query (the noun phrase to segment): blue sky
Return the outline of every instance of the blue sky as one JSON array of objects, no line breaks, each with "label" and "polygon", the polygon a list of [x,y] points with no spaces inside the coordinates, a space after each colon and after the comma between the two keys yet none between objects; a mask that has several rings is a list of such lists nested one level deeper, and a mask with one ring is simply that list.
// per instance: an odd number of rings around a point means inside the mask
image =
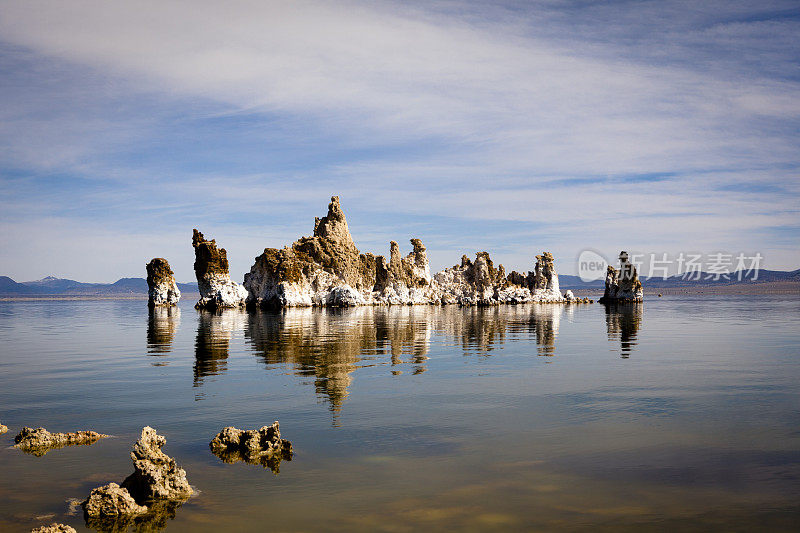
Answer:
[{"label": "blue sky", "polygon": [[585,247],[615,255],[620,249],[648,252],[761,252],[769,269],[799,268],[800,188],[800,7],[797,2],[543,1],[498,3],[472,2],[140,2],[0,0],[0,225],[0,273],[23,281],[51,274],[86,281],[113,281],[122,276],[144,276],[144,262],[157,255],[168,258],[180,281],[193,280],[191,230],[196,227],[228,249],[233,279],[240,280],[263,247],[281,247],[312,231],[314,216],[323,216],[330,195],[340,194],[355,240],[362,250],[386,254],[392,238],[407,252],[411,236],[424,240],[436,270],[485,248],[509,269],[528,270],[534,254],[551,249],[561,273],[575,273],[575,259]]}]

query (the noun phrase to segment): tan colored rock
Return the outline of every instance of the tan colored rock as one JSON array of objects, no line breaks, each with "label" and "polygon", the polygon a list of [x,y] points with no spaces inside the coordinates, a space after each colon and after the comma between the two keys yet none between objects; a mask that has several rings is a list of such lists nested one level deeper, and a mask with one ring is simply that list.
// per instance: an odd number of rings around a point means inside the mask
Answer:
[{"label": "tan colored rock", "polygon": [[251,464],[260,464],[266,468],[268,467],[274,472],[278,474],[280,463],[284,459],[290,461],[293,455],[291,442],[281,438],[278,421],[275,421],[271,426],[264,426],[257,430],[241,430],[234,427],[225,427],[209,444],[211,451],[226,463],[241,461]]},{"label": "tan colored rock", "polygon": [[208,309],[244,307],[248,291],[230,279],[227,253],[224,248],[217,248],[215,240],[206,240],[202,233],[194,228],[192,241],[195,252],[194,268],[198,284],[200,299],[194,307]]},{"label": "tan colored rock", "polygon": [[69,525],[58,523],[53,523],[53,524],[45,526],[38,527],[31,530],[31,533],[77,533],[75,529]]},{"label": "tan colored rock", "polygon": [[109,483],[109,484],[93,489],[89,497],[82,504],[86,516],[95,518],[108,517],[124,517],[142,514],[147,512],[147,507],[138,504],[126,488],[120,486],[115,483]]},{"label": "tan colored rock", "polygon": [[460,264],[431,276],[426,250],[420,239],[411,239],[413,251],[403,258],[397,241],[390,241],[389,258],[359,252],[353,240],[338,197],[333,196],[326,217],[315,219],[313,236],[300,238],[290,246],[282,249],[268,248],[258,257],[243,281],[248,293],[248,306],[286,307],[429,304],[493,305],[499,303],[562,302],[552,256],[548,251],[537,257],[536,271],[526,276],[513,272],[508,277],[503,266],[495,268],[488,252],[478,252],[474,262],[465,256]]},{"label": "tan colored rock", "polygon": [[377,266],[380,256],[360,253],[350,234],[348,225],[338,197],[332,196],[327,215],[321,219],[315,218],[313,236],[300,238],[290,246],[282,249],[268,248],[257,258],[250,272],[245,275],[244,285],[248,292],[248,303],[255,306],[300,307],[310,306],[361,305],[370,303],[372,292],[375,286]]},{"label": "tan colored rock", "polygon": [[8,431],[8,427],[2,424],[0,424],[0,434],[3,434],[7,432]]},{"label": "tan colored rock", "polygon": [[122,486],[127,489],[139,502],[154,499],[177,499],[190,496],[194,492],[187,480],[185,470],[178,467],[176,461],[165,454],[161,449],[166,442],[165,437],[157,434],[155,429],[148,426],[142,429],[141,438],[136,442],[131,453],[135,471],[123,481]]},{"label": "tan colored rock", "polygon": [[146,265],[148,289],[148,304],[151,306],[173,306],[178,304],[181,294],[174,277],[174,275],[166,259],[162,258],[154,258]]},{"label": "tan colored rock", "polygon": [[69,433],[51,433],[44,428],[40,427],[35,429],[27,427],[23,427],[19,434],[15,438],[15,446],[24,452],[37,456],[42,456],[51,450],[73,445],[89,445],[93,444],[99,440],[109,436],[93,431],[81,431]]}]

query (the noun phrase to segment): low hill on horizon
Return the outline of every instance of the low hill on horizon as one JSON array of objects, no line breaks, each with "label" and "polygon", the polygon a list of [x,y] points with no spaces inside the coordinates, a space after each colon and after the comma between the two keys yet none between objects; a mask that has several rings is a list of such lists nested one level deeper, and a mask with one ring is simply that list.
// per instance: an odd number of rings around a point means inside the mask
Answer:
[{"label": "low hill on horizon", "polygon": [[[41,296],[124,296],[147,295],[148,290],[146,278],[122,278],[113,283],[86,283],[52,276],[48,276],[40,280],[22,282],[18,282],[7,276],[0,276],[0,296],[28,296],[32,297]],[[186,293],[198,292],[197,282],[189,283],[178,283],[179,290]]]}]

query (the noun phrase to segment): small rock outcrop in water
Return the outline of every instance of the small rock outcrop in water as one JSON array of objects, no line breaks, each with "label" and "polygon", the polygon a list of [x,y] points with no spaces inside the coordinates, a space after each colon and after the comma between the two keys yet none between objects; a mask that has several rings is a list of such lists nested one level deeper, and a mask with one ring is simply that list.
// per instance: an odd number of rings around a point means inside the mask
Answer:
[{"label": "small rock outcrop in water", "polygon": [[[150,427],[144,427],[140,438],[134,445],[131,454],[135,471],[119,485],[113,483],[94,489],[87,500],[82,503],[87,522],[106,529],[111,525],[125,523],[116,521],[147,513],[157,518],[164,514],[161,508],[168,508],[174,517],[174,510],[194,492],[188,483],[185,471],[177,466],[175,461],[160,450],[167,440]],[[176,501],[175,505],[163,505],[158,500]]]},{"label": "small rock outcrop in water", "polygon": [[600,300],[601,303],[625,302],[641,302],[643,299],[643,289],[636,268],[628,259],[628,252],[622,251],[619,256],[620,264],[619,270],[609,265],[607,271],[604,296]]},{"label": "small rock outcrop in water", "polygon": [[38,527],[31,530],[31,533],[77,533],[75,529],[69,525],[58,523],[53,523],[53,524],[45,526]]},{"label": "small rock outcrop in water", "polygon": [[148,290],[148,302],[150,306],[173,306],[178,304],[181,294],[174,277],[174,275],[166,259],[162,258],[154,258],[146,265]]},{"label": "small rock outcrop in water", "polygon": [[200,293],[200,298],[195,307],[208,309],[225,308],[231,308],[244,306],[247,295],[247,290],[230,279],[227,253],[224,248],[217,248],[215,240],[206,240],[198,230],[194,228],[192,241],[195,252],[194,268],[198,284],[198,289]]},{"label": "small rock outcrop in water", "polygon": [[403,258],[396,241],[390,241],[389,258],[359,252],[350,234],[348,225],[338,197],[333,196],[326,217],[315,219],[313,236],[301,238],[290,246],[282,249],[268,248],[258,257],[244,281],[249,305],[284,307],[313,306],[329,306],[437,304],[488,305],[500,303],[565,302],[560,293],[552,255],[547,252],[537,257],[536,271],[525,276],[514,273],[507,277],[503,266],[495,267],[487,252],[479,252],[474,262],[465,256],[461,263],[432,276],[425,248],[420,239],[411,239],[413,251]]},{"label": "small rock outcrop in water", "polygon": [[166,443],[165,437],[158,435],[154,429],[148,426],[143,428],[140,439],[136,442],[130,455],[133,461],[135,471],[123,481],[122,485],[139,501],[155,499],[176,499],[190,496],[193,492],[187,480],[185,471],[177,466],[176,461],[165,454],[160,448]]},{"label": "small rock outcrop in water", "polygon": [[269,467],[273,472],[278,473],[280,463],[283,459],[291,461],[293,454],[291,442],[281,438],[279,424],[276,420],[271,426],[264,426],[257,430],[241,430],[234,427],[226,427],[216,435],[209,445],[212,452],[226,463],[233,463],[241,461],[251,464],[260,464],[265,467]]},{"label": "small rock outcrop in water", "polygon": [[7,432],[8,431],[8,427],[0,423],[0,434],[3,434]]},{"label": "small rock outcrop in water", "polygon": [[69,433],[51,433],[44,428],[40,427],[35,429],[27,427],[23,427],[19,434],[15,438],[15,446],[24,452],[37,456],[42,456],[52,449],[62,448],[67,446],[76,445],[89,445],[93,444],[99,440],[109,436],[92,431],[81,431]]},{"label": "small rock outcrop in water", "polygon": [[126,488],[121,487],[115,483],[108,483],[110,484],[93,489],[88,499],[83,503],[84,511],[87,517],[97,518],[106,517],[124,517],[142,514],[147,512],[147,507],[138,504]]}]

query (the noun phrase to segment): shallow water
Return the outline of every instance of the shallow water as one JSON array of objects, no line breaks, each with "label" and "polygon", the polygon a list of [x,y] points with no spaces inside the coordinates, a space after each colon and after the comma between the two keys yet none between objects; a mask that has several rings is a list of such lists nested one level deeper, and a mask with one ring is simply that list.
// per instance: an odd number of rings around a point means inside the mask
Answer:
[{"label": "shallow water", "polygon": [[[149,312],[144,301],[0,301],[0,421],[11,429],[0,437],[0,531],[23,531],[57,520],[86,531],[83,515],[70,510],[69,499],[84,499],[93,487],[122,480],[133,470],[128,452],[144,425],[151,425],[168,438],[164,451],[178,460],[198,494],[183,505],[133,525],[143,531],[362,530],[407,531],[452,529],[473,530],[799,530],[800,514],[800,297],[707,297],[653,297],[641,305],[623,307],[532,305],[487,308],[429,307],[360,308],[340,311],[290,310],[283,313],[197,312],[187,300],[178,309]],[[257,428],[277,420],[295,448],[295,459],[281,463],[278,475],[258,465],[224,463],[209,451],[208,442],[223,427]],[[65,431],[92,429],[114,435],[91,446],[72,446],[35,457],[9,447],[22,425]]]}]

